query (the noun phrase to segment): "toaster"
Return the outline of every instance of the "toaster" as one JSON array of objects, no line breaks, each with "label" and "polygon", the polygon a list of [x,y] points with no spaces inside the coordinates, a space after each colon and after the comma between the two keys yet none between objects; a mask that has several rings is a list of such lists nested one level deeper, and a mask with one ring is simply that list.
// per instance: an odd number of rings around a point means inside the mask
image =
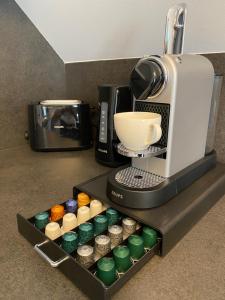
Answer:
[{"label": "toaster", "polygon": [[28,106],[29,136],[31,148],[36,151],[49,151],[72,150],[80,150],[89,148],[92,146],[91,127],[89,104],[85,103],[80,100],[45,100],[37,104],[33,104]]}]

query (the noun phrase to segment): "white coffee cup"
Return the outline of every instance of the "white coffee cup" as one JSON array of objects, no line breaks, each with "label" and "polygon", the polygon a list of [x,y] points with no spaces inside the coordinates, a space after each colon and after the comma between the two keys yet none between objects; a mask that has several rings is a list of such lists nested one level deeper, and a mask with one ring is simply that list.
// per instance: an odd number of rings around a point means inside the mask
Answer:
[{"label": "white coffee cup", "polygon": [[147,149],[149,145],[153,144],[160,140],[162,134],[161,125],[161,115],[156,113],[146,112],[125,112],[123,113],[118,113],[114,115],[114,123],[116,132],[119,139],[124,146],[128,149],[135,151],[139,151]]}]

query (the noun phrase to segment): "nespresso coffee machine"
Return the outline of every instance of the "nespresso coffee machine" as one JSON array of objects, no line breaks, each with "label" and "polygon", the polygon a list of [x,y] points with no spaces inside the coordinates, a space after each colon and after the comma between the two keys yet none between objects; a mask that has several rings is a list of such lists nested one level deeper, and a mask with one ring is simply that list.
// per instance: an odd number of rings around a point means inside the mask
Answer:
[{"label": "nespresso coffee machine", "polygon": [[155,144],[150,146],[147,150],[136,152],[125,148],[121,143],[117,145],[117,150],[121,155],[132,158],[131,164],[125,165],[80,185],[78,188],[124,213],[154,228],[161,234],[162,240],[161,255],[165,255],[183,236],[216,202],[225,192],[225,166],[217,162],[215,151],[207,151],[210,108],[212,109],[212,96],[214,87],[214,68],[208,59],[200,55],[182,54],[186,8],[182,3],[173,7],[168,11],[165,38],[165,52],[163,56],[155,55],[140,59],[131,73],[130,84],[134,100],[134,110],[160,113],[162,118],[162,138]]},{"label": "nespresso coffee machine", "polygon": [[130,159],[122,155],[117,151],[117,147],[119,140],[116,134],[113,121],[113,116],[115,113],[131,111],[133,107],[133,99],[130,88],[129,86],[112,84],[105,84],[98,87],[99,93],[99,114],[97,131],[96,140],[95,157],[98,162],[104,165],[112,167],[117,167],[124,164],[129,162]]},{"label": "nespresso coffee machine", "polygon": [[117,146],[117,151],[124,156],[132,157],[131,166],[127,166],[115,171],[110,175],[106,193],[111,200],[126,206],[136,208],[149,208],[161,205],[177,194],[183,189],[215,165],[215,154],[205,155],[205,151],[214,75],[212,64],[204,56],[196,55],[180,54],[176,55],[167,53],[161,57],[153,56],[141,59],[137,64],[131,74],[131,86],[135,99],[135,110],[161,113],[162,119],[162,126],[163,136],[157,144],[152,145],[146,150],[139,152],[130,151],[121,144]]},{"label": "nespresso coffee machine", "polygon": [[[151,56],[140,59],[131,74],[130,84],[134,97],[136,111],[145,111],[159,113],[162,117],[162,129],[163,135],[158,143],[150,146],[147,150],[136,152],[128,150],[120,143],[116,151],[125,156],[132,157],[131,166],[127,166],[113,172],[109,177],[107,187],[107,194],[110,199],[121,205],[134,208],[149,208],[159,206],[169,200],[215,165],[216,161],[215,153],[205,156],[206,143],[214,77],[214,70],[210,61],[201,55],[182,54],[184,19],[184,10],[175,21],[175,27],[178,31],[175,36],[174,29],[171,34],[171,18],[169,14],[165,42],[165,54],[161,56]],[[173,43],[167,38],[174,34]]]}]

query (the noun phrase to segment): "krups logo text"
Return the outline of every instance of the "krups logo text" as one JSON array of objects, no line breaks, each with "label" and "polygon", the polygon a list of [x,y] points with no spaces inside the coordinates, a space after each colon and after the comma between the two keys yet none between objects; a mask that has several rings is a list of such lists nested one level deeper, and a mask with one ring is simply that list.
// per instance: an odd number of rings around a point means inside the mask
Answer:
[{"label": "krups logo text", "polygon": [[118,198],[123,199],[123,195],[112,190],[111,192],[113,196],[117,197]]}]

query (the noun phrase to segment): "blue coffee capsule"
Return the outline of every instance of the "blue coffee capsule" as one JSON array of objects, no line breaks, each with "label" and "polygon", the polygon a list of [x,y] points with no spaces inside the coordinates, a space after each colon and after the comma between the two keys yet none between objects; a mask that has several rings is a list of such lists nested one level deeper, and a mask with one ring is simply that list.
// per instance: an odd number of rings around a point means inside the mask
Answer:
[{"label": "blue coffee capsule", "polygon": [[66,211],[69,213],[75,213],[77,209],[77,201],[73,199],[70,199],[66,201]]}]

